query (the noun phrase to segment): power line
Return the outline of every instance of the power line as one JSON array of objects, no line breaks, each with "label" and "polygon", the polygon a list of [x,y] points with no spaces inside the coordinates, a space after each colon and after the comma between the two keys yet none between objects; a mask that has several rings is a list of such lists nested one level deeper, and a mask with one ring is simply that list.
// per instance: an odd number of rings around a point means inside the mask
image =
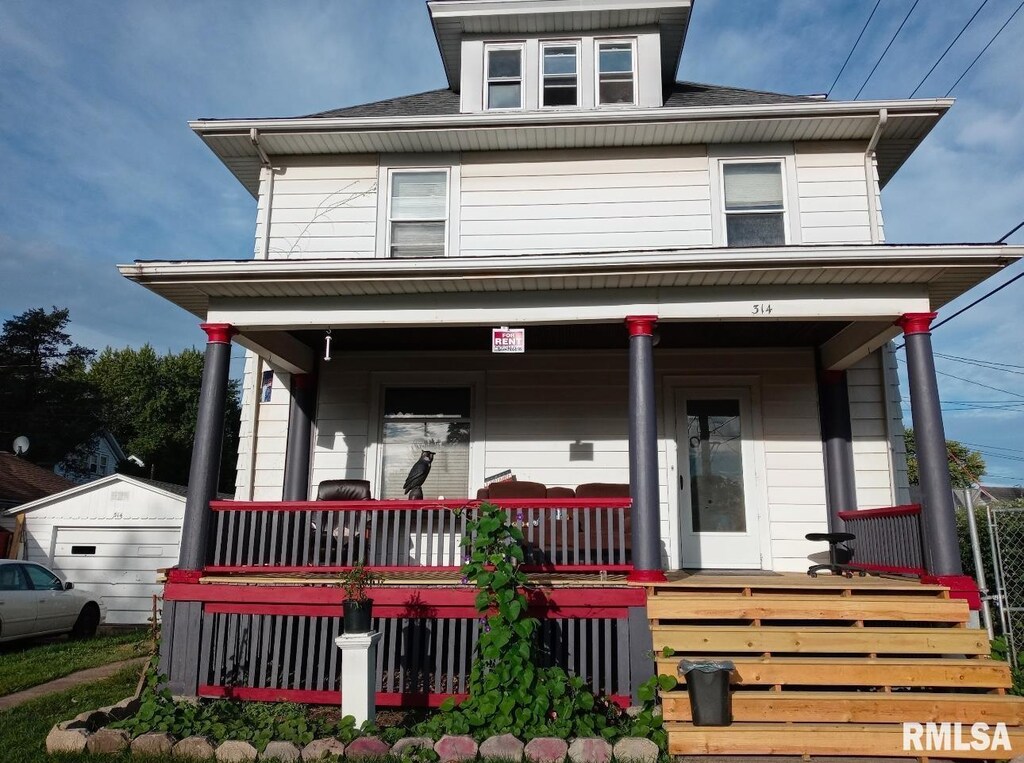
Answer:
[{"label": "power line", "polygon": [[1005,450],[1017,453],[1024,453],[1024,449],[1008,448],[1009,447],[985,445],[974,443],[969,443],[961,441],[962,444],[970,446],[974,448],[984,448],[994,450]]},{"label": "power line", "polygon": [[[1012,391],[999,388],[984,384],[968,378],[962,377],[936,370],[936,374],[956,379],[971,384],[1007,394],[1024,399],[1024,395]],[[906,363],[905,359],[897,358],[898,362]]]},{"label": "power line", "polygon": [[1011,236],[1023,227],[1024,227],[1024,220],[1023,220],[1002,237],[995,243],[1003,243]]},{"label": "power line", "polygon": [[846,68],[861,40],[865,32],[880,4],[880,0],[876,0],[875,4],[859,34],[855,42],[835,79],[826,94],[826,98],[828,98]]},{"label": "power line", "polygon": [[934,353],[936,357],[940,357],[946,359],[951,359],[963,361],[973,362],[1015,369],[1020,369],[1024,370],[1024,366],[1020,365],[998,362],[975,358],[971,358],[964,356],[951,355],[942,353]]},{"label": "power line", "polygon": [[[868,83],[886,55],[906,23],[921,0],[914,0],[914,2],[906,15],[880,56],[871,70],[868,76],[854,97],[854,101],[858,98]],[[1024,4],[1024,0],[1022,0],[1022,4]]]},{"label": "power line", "polygon": [[941,62],[966,30],[971,24],[988,2],[988,0],[984,0],[967,22],[961,29],[938,59],[935,62],[911,93],[907,98],[913,98],[920,88]]},{"label": "power line", "polygon": [[1022,1],[980,52],[949,89],[944,96],[948,97],[956,87],[999,36],[1024,5],[1024,0]]},{"label": "power line", "polygon": [[957,362],[964,364],[982,368],[987,370],[991,370],[1024,376],[1024,371],[1020,371],[994,365],[981,361],[976,361],[959,358],[952,356],[948,356],[938,353],[934,353],[936,357]]}]

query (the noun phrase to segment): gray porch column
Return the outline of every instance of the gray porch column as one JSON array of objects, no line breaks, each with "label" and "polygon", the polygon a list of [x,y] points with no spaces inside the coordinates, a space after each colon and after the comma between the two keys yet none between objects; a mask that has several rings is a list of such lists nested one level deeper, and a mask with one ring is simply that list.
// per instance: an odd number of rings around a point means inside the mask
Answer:
[{"label": "gray porch column", "polygon": [[209,503],[216,496],[218,486],[231,349],[231,337],[238,331],[229,324],[204,324],[200,326],[208,335],[198,408],[198,414],[187,489],[178,566],[181,570],[201,570],[205,564],[212,518]]},{"label": "gray porch column", "polygon": [[961,576],[962,572],[955,520],[945,434],[941,413],[930,334],[930,325],[937,313],[907,313],[897,323],[904,331],[913,426],[915,434],[920,491],[922,503],[923,547],[927,571],[934,576]]},{"label": "gray porch column", "polygon": [[629,451],[630,488],[632,503],[632,561],[634,569],[629,576],[629,580],[641,582],[658,582],[666,579],[661,567],[657,434],[656,411],[653,359],[653,331],[657,321],[657,316],[628,316],[626,320],[629,336]]},{"label": "gray porch column", "polygon": [[315,412],[316,390],[315,377],[310,374],[292,374],[291,379],[291,393],[283,481],[283,501],[306,501],[309,495],[309,479],[312,427]]},{"label": "gray porch column", "polygon": [[819,377],[819,412],[825,469],[829,532],[841,532],[844,528],[844,522],[838,515],[839,511],[855,510],[857,506],[855,471],[852,444],[852,430],[846,371],[822,371]]}]

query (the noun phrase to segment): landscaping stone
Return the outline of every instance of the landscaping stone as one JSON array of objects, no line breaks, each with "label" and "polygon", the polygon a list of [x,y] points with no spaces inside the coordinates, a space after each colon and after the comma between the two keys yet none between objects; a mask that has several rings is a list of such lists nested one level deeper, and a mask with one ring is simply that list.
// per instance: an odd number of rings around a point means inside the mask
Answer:
[{"label": "landscaping stone", "polygon": [[582,737],[574,740],[568,749],[568,754],[572,763],[611,763],[613,748],[605,739],[598,737]]},{"label": "landscaping stone", "polygon": [[552,737],[539,737],[530,741],[525,747],[525,757],[534,763],[562,763],[568,752],[568,746],[565,740]]},{"label": "landscaping stone", "polygon": [[173,735],[161,732],[148,732],[132,740],[130,747],[133,755],[157,757],[171,754],[176,740]]},{"label": "landscaping stone", "polygon": [[80,753],[85,751],[89,732],[82,728],[68,729],[60,729],[59,725],[55,725],[46,737],[45,746],[48,754],[61,753]]},{"label": "landscaping stone", "polygon": [[405,750],[420,748],[433,750],[434,742],[430,737],[407,737],[397,741],[391,748],[392,755],[400,756]]},{"label": "landscaping stone", "polygon": [[525,744],[512,734],[503,734],[491,737],[481,743],[479,750],[481,757],[485,759],[495,759],[515,761],[519,761],[523,759]]},{"label": "landscaping stone", "polygon": [[199,736],[192,736],[181,740],[174,745],[172,752],[174,757],[183,758],[194,760],[210,760],[215,758],[215,750],[213,745],[207,737]]},{"label": "landscaping stone", "polygon": [[387,755],[390,751],[390,746],[379,738],[371,736],[366,736],[358,738],[346,746],[345,754],[347,758],[354,759],[372,757],[382,757]]},{"label": "landscaping stone", "polygon": [[444,735],[434,746],[434,751],[438,754],[440,763],[451,763],[459,761],[472,761],[477,757],[478,745],[472,737],[463,735]]},{"label": "landscaping stone", "polygon": [[333,738],[323,738],[314,740],[305,746],[302,751],[302,761],[315,761],[326,757],[333,756],[342,757],[345,752],[345,745],[337,739]]},{"label": "landscaping stone", "polygon": [[216,760],[220,763],[246,763],[257,760],[258,752],[252,744],[246,741],[236,740],[228,740],[223,742],[217,747],[215,752]]},{"label": "landscaping stone", "polygon": [[117,754],[129,748],[130,738],[126,730],[118,729],[102,728],[90,735],[87,741],[86,750],[91,754]]},{"label": "landscaping stone", "polygon": [[618,763],[657,763],[660,753],[659,746],[649,739],[637,737],[626,737],[618,741],[613,748],[613,755]]},{"label": "landscaping stone", "polygon": [[272,760],[281,761],[281,763],[296,763],[301,760],[301,754],[299,749],[295,744],[285,741],[273,741],[267,744],[264,750],[259,756],[259,760]]},{"label": "landscaping stone", "polygon": [[73,719],[59,722],[55,727],[61,730],[87,729],[87,725],[84,721]]}]

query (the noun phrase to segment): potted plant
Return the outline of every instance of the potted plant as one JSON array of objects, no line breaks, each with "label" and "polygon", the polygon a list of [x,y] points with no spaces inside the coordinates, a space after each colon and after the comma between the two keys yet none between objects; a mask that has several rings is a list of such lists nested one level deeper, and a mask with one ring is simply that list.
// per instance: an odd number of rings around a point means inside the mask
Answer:
[{"label": "potted plant", "polygon": [[345,633],[357,633],[368,632],[371,626],[372,608],[372,601],[367,594],[367,589],[381,584],[383,579],[366,568],[361,561],[340,576],[339,585],[344,589],[343,608]]}]

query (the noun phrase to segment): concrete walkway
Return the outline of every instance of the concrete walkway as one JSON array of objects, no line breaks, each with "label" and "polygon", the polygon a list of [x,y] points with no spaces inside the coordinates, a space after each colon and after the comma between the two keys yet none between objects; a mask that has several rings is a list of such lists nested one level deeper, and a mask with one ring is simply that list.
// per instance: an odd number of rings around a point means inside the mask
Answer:
[{"label": "concrete walkway", "polygon": [[33,699],[72,688],[109,677],[126,667],[144,664],[150,658],[146,657],[139,657],[84,670],[14,693],[4,696],[0,696],[0,711],[11,708]]}]

